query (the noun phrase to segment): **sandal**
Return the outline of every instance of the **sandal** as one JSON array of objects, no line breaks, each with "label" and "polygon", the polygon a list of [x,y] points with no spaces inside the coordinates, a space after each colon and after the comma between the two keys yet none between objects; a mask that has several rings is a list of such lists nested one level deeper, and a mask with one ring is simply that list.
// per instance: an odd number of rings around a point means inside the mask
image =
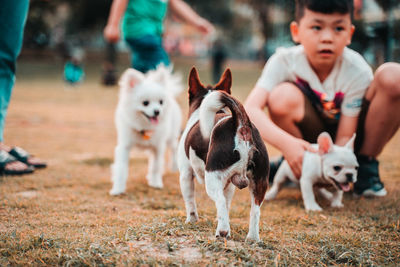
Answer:
[{"label": "sandal", "polygon": [[7,152],[3,150],[0,150],[0,174],[5,175],[19,175],[31,173],[34,171],[34,167],[29,165],[22,169],[7,169],[6,167],[9,163],[18,161],[18,160]]},{"label": "sandal", "polygon": [[33,158],[28,152],[23,149],[19,147],[13,147],[8,153],[12,156],[16,158],[17,160],[22,162],[28,165],[29,166],[33,166],[33,167],[38,169],[47,167],[47,164],[43,162],[39,162],[33,163],[28,160],[32,158]]}]

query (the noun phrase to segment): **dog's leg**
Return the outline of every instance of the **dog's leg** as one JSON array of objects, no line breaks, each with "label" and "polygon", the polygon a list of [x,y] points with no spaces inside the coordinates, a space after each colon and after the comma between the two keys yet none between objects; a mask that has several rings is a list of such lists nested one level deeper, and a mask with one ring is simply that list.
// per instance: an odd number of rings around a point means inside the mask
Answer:
[{"label": "dog's leg", "polygon": [[318,188],[318,190],[319,194],[325,198],[327,200],[331,202],[332,202],[333,194],[325,188],[321,187],[323,188]]},{"label": "dog's leg", "polygon": [[236,188],[234,184],[230,183],[229,184],[224,190],[224,195],[226,200],[226,204],[228,212],[228,214],[231,206],[232,199]]},{"label": "dog's leg", "polygon": [[214,172],[205,172],[205,181],[206,191],[208,195],[215,203],[217,211],[217,215],[218,225],[216,231],[216,237],[229,237],[230,233],[229,216],[226,203],[227,203],[224,194],[224,187],[222,183],[221,178]]},{"label": "dog's leg", "polygon": [[195,188],[194,177],[193,172],[189,166],[186,167],[182,170],[181,168],[180,175],[180,186],[182,194],[185,204],[186,212],[187,216],[186,223],[193,223],[197,221],[198,221],[198,217],[197,208],[195,200]]},{"label": "dog's leg", "polygon": [[315,196],[313,190],[313,185],[311,181],[311,178],[306,176],[302,176],[300,179],[300,187],[304,204],[306,210],[309,211],[322,211],[322,208],[316,203]]},{"label": "dog's leg", "polygon": [[249,231],[246,238],[246,241],[253,241],[257,242],[260,240],[259,235],[259,229],[260,211],[260,207],[262,203],[258,205],[257,203],[256,205],[256,199],[253,192],[251,190],[251,205],[250,216]]},{"label": "dog's leg", "polygon": [[112,195],[117,195],[125,192],[126,188],[126,183],[128,175],[129,165],[129,154],[131,146],[130,144],[118,143],[115,149],[114,162],[111,167],[112,175],[113,186],[109,193]]},{"label": "dog's leg", "polygon": [[331,204],[331,207],[337,208],[341,208],[345,205],[342,204],[343,192],[342,190],[335,190],[333,193]]},{"label": "dog's leg", "polygon": [[175,139],[171,140],[169,145],[170,149],[169,165],[169,169],[174,172],[178,170],[177,160],[177,156],[178,140],[176,137]]},{"label": "dog's leg", "polygon": [[152,187],[161,189],[163,186],[162,176],[164,171],[165,151],[166,146],[165,143],[163,144],[159,144],[159,145],[156,149],[152,149],[150,152],[149,159],[148,174],[147,175],[148,185]]},{"label": "dog's leg", "polygon": [[271,200],[276,198],[276,196],[287,178],[287,175],[292,172],[291,171],[289,166],[285,160],[281,165],[274,177],[273,184],[266,194],[265,197],[266,200]]}]

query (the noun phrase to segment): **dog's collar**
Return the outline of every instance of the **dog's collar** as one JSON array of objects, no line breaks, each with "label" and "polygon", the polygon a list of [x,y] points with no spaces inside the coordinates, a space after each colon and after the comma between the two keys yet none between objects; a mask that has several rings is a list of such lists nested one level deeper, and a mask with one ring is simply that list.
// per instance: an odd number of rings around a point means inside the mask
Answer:
[{"label": "dog's collar", "polygon": [[150,140],[154,132],[153,130],[138,130],[134,129],[133,131],[135,132],[141,136],[143,140]]}]

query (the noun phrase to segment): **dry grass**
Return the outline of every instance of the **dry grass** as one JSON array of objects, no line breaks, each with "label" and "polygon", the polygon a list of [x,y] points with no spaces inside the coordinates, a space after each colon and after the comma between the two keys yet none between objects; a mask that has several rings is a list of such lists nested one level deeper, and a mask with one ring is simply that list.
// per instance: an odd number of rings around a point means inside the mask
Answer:
[{"label": "dry grass", "polygon": [[[94,66],[87,67],[87,79],[84,84],[76,88],[65,88],[61,80],[62,66],[56,62],[44,63],[30,60],[19,63],[18,79],[9,111],[5,138],[8,144],[17,144],[47,160],[50,166],[26,177],[0,177],[0,266],[31,265],[99,266],[148,265],[306,265],[329,265],[400,266],[400,209],[399,178],[400,134],[396,135],[381,156],[381,173],[389,194],[383,199],[355,199],[347,194],[344,199],[345,209],[339,210],[326,207],[323,213],[305,213],[299,190],[292,188],[284,189],[275,201],[263,205],[260,227],[261,243],[249,244],[244,242],[248,230],[249,210],[249,197],[247,189],[236,192],[231,212],[232,240],[216,240],[213,236],[216,225],[214,204],[207,196],[202,185],[196,185],[200,219],[196,224],[185,224],[184,204],[180,193],[178,173],[168,173],[164,179],[165,189],[159,190],[149,188],[144,179],[147,166],[146,156],[140,151],[133,151],[127,193],[118,197],[109,197],[108,192],[111,187],[109,165],[112,161],[115,142],[115,132],[113,124],[113,114],[117,99],[117,88],[106,88],[99,85],[99,69]],[[243,100],[255,82],[261,70],[257,65],[232,64],[234,83],[234,95]],[[208,80],[207,65],[201,62],[176,64],[186,77],[191,64],[199,65],[201,78]],[[180,99],[185,115],[187,110],[186,93]],[[278,155],[275,149],[269,147],[270,156]]]}]

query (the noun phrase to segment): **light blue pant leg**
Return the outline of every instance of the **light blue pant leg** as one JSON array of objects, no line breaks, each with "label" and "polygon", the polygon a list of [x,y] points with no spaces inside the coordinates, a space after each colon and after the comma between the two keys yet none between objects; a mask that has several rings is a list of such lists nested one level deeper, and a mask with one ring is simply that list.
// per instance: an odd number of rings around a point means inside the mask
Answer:
[{"label": "light blue pant leg", "polygon": [[23,31],[25,24],[29,6],[29,0],[1,0],[0,7],[0,142],[3,142],[3,136],[5,120],[13,86],[14,86],[15,78],[16,60],[21,50],[23,37]]}]

